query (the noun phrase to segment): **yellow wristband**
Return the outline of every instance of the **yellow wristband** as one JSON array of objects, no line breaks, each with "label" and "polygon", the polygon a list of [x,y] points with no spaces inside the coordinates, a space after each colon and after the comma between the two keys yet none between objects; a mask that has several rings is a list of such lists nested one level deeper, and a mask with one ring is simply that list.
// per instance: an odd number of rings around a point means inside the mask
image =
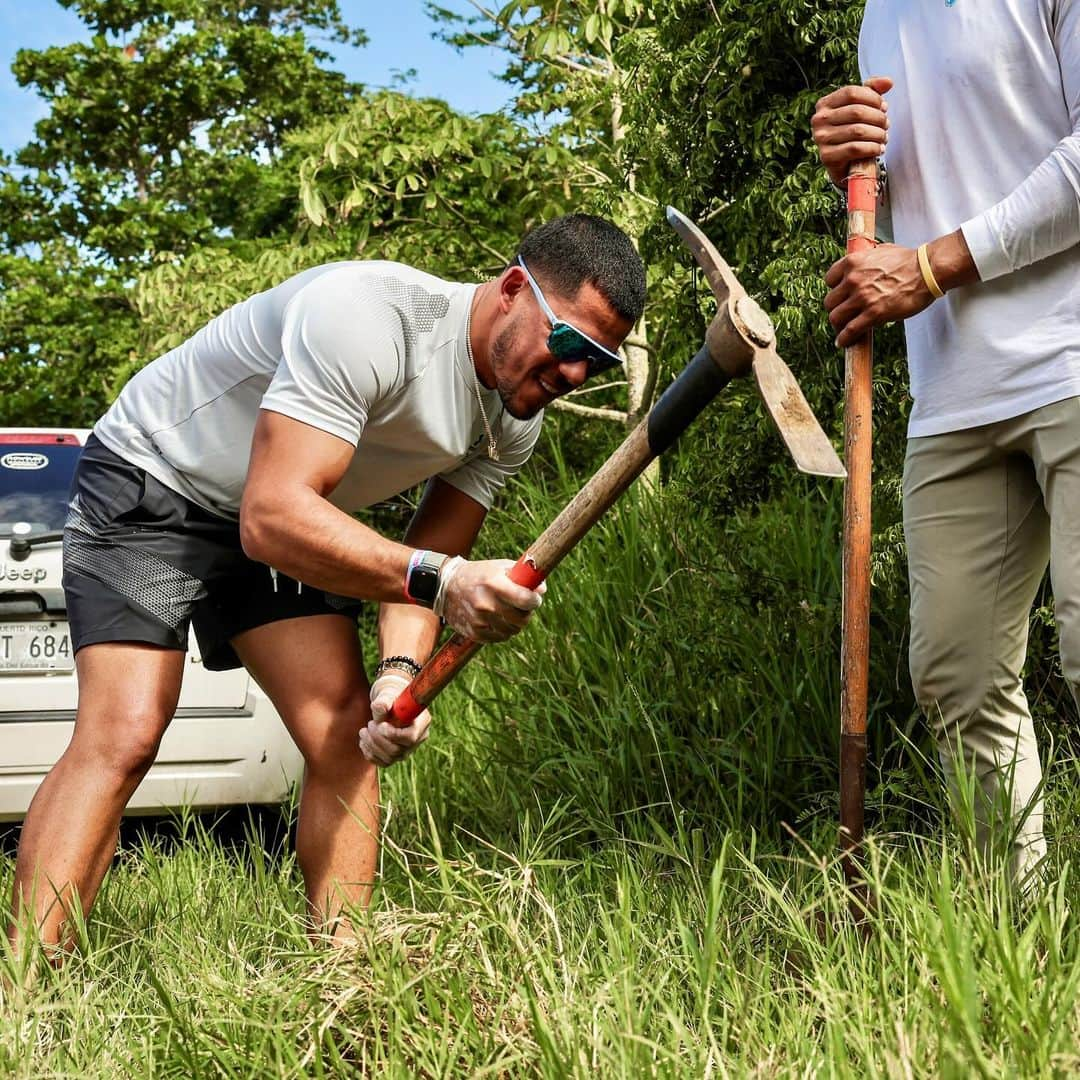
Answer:
[{"label": "yellow wristband", "polygon": [[944,294],[933,273],[929,260],[926,242],[917,248],[917,257],[923,280],[932,295],[935,299],[942,298]]}]

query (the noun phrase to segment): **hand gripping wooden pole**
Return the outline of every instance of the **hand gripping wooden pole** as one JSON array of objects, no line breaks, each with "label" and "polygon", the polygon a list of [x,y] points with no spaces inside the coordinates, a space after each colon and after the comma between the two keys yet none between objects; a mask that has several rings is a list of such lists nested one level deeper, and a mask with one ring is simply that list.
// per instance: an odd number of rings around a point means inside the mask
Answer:
[{"label": "hand gripping wooden pole", "polygon": [[[872,440],[872,331],[861,340],[845,349],[845,463],[847,471],[843,519],[840,780],[840,842],[844,871],[849,884],[861,880],[858,856],[863,837],[867,743],[871,540]],[[873,247],[878,183],[876,161],[853,162],[847,178],[847,250],[848,254]]]},{"label": "hand gripping wooden pole", "polygon": [[[634,430],[509,571],[512,580],[532,589],[545,579],[656,456],[668,449],[732,378],[754,373],[762,398],[800,470],[827,476],[843,476],[843,466],[809,407],[793,375],[774,350],[772,324],[765,312],[748,296],[720,255],[695,225],[671,207],[667,216],[704,270],[718,304],[718,312],[708,329],[704,345]],[[482,644],[454,633],[396,699],[388,718],[401,727],[411,723],[477,652]]]}]

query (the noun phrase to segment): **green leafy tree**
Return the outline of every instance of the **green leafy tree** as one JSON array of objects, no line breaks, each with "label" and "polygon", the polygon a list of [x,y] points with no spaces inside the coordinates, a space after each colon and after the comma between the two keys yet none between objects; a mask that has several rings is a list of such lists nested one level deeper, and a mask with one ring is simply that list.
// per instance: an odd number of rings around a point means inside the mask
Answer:
[{"label": "green leafy tree", "polygon": [[309,127],[288,141],[290,159],[298,162],[297,180],[304,221],[296,233],[229,248],[204,248],[186,259],[166,262],[141,278],[135,295],[147,324],[149,353],[176,342],[236,299],[269,286],[304,267],[331,258],[379,258],[403,261],[452,279],[477,280],[497,273],[508,263],[523,232],[541,220],[565,211],[569,200],[562,173],[572,155],[568,149],[535,138],[513,119],[499,114],[465,117],[437,99],[416,99],[394,90],[358,97],[342,117]]},{"label": "green leafy tree", "polygon": [[357,88],[323,65],[330,57],[318,41],[363,41],[342,20],[336,0],[60,0],[78,13],[93,33],[90,42],[18,53],[13,68],[20,85],[35,89],[49,106],[49,114],[35,125],[35,137],[10,160],[0,161],[0,247],[4,290],[0,302],[0,420],[11,423],[90,422],[104,405],[118,367],[130,366],[139,338],[138,317],[127,296],[134,275],[157,260],[206,245],[228,246],[291,231],[296,223],[295,168],[283,150],[287,136],[305,123],[342,113]]},{"label": "green leafy tree", "polygon": [[35,257],[0,254],[0,423],[7,425],[89,425],[100,415],[110,398],[111,372],[117,362],[130,356],[137,345],[137,321],[117,272],[98,268],[82,260],[74,248],[61,243],[45,245]]},{"label": "green leafy tree", "polygon": [[37,51],[19,50],[12,68],[20,85],[35,89],[49,106],[49,114],[35,125],[35,139],[17,153],[18,182],[9,174],[2,196],[21,213],[3,215],[6,246],[64,237],[114,265],[143,264],[153,253],[178,251],[227,233],[241,236],[267,229],[263,202],[249,199],[263,162],[279,153],[286,134],[314,118],[342,112],[352,89],[341,74],[320,67],[330,56],[307,38],[311,31],[342,41],[362,41],[343,24],[335,0],[215,0],[61,0],[75,9],[94,33],[91,41]]},{"label": "green leafy tree", "polygon": [[296,139],[294,148],[307,151],[300,167],[300,201],[310,224],[348,231],[357,251],[365,251],[371,237],[377,236],[378,256],[410,261],[448,276],[497,274],[508,263],[524,228],[566,210],[569,196],[562,173],[573,157],[567,148],[535,139],[513,119],[497,113],[466,118],[438,99],[416,99],[390,90],[358,100],[342,119],[310,130]]},{"label": "green leafy tree", "polygon": [[[518,89],[512,113],[539,132],[549,145],[572,153],[565,165],[564,180],[578,207],[609,215],[636,241],[660,206],[650,181],[648,162],[630,160],[625,151],[632,119],[625,109],[627,94],[640,75],[635,65],[625,63],[625,43],[654,25],[653,5],[642,0],[514,0],[494,8],[473,0],[476,16],[465,19],[432,3],[427,7],[446,27],[445,38],[462,49],[474,45],[499,46],[508,57],[502,78]],[[575,401],[556,402],[556,406],[587,416],[618,420],[632,427],[651,405],[658,372],[656,359],[662,337],[643,317],[625,345],[626,408],[585,406]],[[663,283],[652,280],[650,292],[654,297],[663,292]]]}]

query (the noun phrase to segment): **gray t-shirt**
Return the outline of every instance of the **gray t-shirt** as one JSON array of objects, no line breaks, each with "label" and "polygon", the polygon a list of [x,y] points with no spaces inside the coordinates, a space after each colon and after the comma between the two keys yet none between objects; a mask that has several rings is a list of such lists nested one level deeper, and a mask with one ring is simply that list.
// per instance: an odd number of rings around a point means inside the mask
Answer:
[{"label": "gray t-shirt", "polygon": [[328,499],[339,508],[352,513],[438,475],[488,508],[505,481],[528,459],[538,436],[542,414],[523,422],[506,414],[496,392],[480,389],[499,447],[500,462],[490,461],[465,340],[466,315],[476,286],[450,283],[402,264],[379,261],[330,263],[303,272],[228,309],[183,343],[135,374],[94,430],[103,444],[192,501],[219,515],[237,519],[246,478],[253,432],[259,408],[280,413],[341,438],[357,448],[346,473]]}]

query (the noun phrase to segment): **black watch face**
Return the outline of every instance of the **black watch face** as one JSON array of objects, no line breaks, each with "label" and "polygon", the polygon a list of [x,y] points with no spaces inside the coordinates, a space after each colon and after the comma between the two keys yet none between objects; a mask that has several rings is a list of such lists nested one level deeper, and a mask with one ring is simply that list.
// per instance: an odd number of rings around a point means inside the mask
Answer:
[{"label": "black watch face", "polygon": [[434,603],[438,585],[439,575],[437,568],[422,563],[412,569],[409,579],[409,593],[412,599],[418,602],[429,606]]},{"label": "black watch face", "polygon": [[429,607],[433,607],[438,589],[439,573],[447,556],[441,553],[427,551],[423,553],[409,572],[407,582],[407,591],[410,598],[415,602]]}]

